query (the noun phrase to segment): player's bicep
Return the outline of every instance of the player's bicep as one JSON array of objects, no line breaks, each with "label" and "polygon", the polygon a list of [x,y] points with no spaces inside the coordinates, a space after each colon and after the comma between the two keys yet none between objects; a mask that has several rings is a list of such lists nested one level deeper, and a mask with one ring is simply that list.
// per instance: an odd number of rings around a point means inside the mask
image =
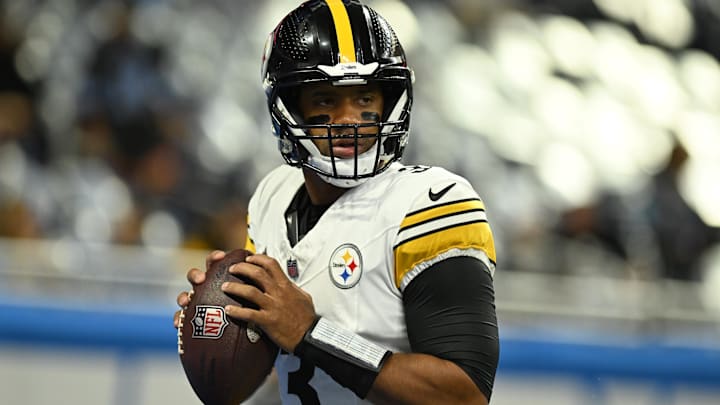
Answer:
[{"label": "player's bicep", "polygon": [[491,395],[498,363],[499,349],[498,328],[494,300],[494,290],[489,269],[480,261],[470,257],[455,257],[434,264],[417,277],[408,285],[403,294],[403,301],[409,341],[413,352],[428,354],[455,363],[469,376],[484,395],[489,399]]}]

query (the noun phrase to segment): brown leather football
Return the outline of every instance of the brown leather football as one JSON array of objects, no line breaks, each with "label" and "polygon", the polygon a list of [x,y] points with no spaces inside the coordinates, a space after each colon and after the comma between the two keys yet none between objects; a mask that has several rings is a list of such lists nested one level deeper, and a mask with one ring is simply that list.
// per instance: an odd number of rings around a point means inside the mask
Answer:
[{"label": "brown leather football", "polygon": [[271,370],[279,348],[257,327],[249,326],[244,322],[235,320],[227,316],[224,310],[224,305],[240,303],[244,306],[254,306],[248,302],[236,301],[221,290],[222,283],[226,281],[243,281],[227,271],[232,264],[244,261],[251,252],[241,249],[237,249],[227,253],[223,259],[212,264],[206,275],[206,282],[196,286],[189,305],[181,312],[178,330],[178,349],[181,361],[187,377],[196,394],[207,405],[235,405],[247,399],[263,382]]}]

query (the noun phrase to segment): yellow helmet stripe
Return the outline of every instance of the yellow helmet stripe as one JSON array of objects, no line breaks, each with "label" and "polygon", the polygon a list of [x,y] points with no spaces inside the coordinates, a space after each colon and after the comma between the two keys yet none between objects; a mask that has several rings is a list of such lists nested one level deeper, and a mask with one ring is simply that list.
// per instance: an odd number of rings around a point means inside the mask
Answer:
[{"label": "yellow helmet stripe", "polygon": [[338,41],[339,53],[339,63],[347,63],[356,62],[356,58],[355,49],[351,25],[347,10],[342,0],[325,0],[330,9],[334,22]]}]

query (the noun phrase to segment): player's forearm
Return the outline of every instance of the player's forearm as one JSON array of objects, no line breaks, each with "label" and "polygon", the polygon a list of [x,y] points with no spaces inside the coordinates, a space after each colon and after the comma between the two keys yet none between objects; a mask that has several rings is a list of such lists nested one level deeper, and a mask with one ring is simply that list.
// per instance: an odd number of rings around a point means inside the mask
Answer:
[{"label": "player's forearm", "polygon": [[459,367],[453,363],[430,355],[410,353],[411,354],[395,353],[387,360],[368,394],[367,399],[376,404],[423,404],[456,403],[485,405],[489,402],[466,373]]}]

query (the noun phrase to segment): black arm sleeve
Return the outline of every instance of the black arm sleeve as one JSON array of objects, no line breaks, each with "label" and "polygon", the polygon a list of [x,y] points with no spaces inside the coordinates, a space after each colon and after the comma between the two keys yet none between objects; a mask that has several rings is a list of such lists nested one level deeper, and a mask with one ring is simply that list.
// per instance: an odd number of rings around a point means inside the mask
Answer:
[{"label": "black arm sleeve", "polygon": [[499,340],[492,279],[485,265],[479,260],[469,257],[455,257],[438,262],[418,275],[404,290],[403,299],[409,341],[413,352],[429,354],[455,363],[468,374],[488,400],[490,399],[499,357]]}]

